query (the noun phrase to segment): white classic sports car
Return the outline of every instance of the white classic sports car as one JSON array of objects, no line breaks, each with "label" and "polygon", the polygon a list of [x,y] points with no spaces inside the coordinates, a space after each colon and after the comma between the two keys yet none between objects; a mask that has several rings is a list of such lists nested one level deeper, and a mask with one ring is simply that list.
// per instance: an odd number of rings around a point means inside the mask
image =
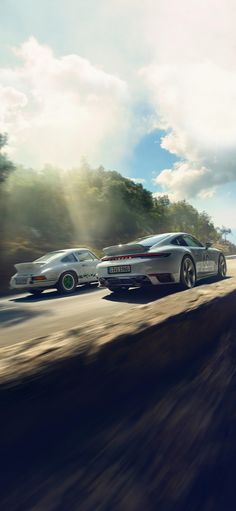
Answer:
[{"label": "white classic sports car", "polygon": [[30,263],[20,263],[15,265],[17,272],[10,280],[10,288],[20,290],[26,290],[33,294],[37,295],[47,288],[57,288],[59,292],[67,294],[71,293],[75,290],[77,285],[98,282],[96,269],[99,259],[96,255],[86,248],[76,248],[74,249],[68,249],[51,252]]},{"label": "white classic sports car", "polygon": [[195,284],[197,280],[207,277],[216,275],[220,278],[225,278],[227,269],[225,257],[223,253],[217,249],[211,248],[211,243],[203,244],[194,237],[188,234],[179,232],[181,233],[167,233],[140,238],[132,242],[127,244],[108,247],[104,249],[105,256],[97,266],[98,277],[100,285],[108,287],[111,291],[116,292],[134,287],[140,287],[148,285],[154,285],[178,283],[185,289],[192,288]]}]

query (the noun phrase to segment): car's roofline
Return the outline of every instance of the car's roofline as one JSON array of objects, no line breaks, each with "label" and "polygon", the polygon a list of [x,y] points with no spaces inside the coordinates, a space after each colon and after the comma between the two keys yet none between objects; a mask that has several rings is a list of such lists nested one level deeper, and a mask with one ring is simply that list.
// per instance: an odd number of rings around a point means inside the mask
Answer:
[{"label": "car's roofline", "polygon": [[84,247],[78,247],[74,248],[66,249],[68,251],[73,251],[71,252],[79,250],[86,251],[92,251],[88,248]]},{"label": "car's roofline", "polygon": [[166,237],[171,236],[187,235],[191,235],[191,234],[184,232],[165,232],[163,233],[151,234],[144,237],[137,238],[137,240],[139,240],[151,238],[155,237],[161,235],[159,236],[163,236],[165,235]]},{"label": "car's roofline", "polygon": [[[171,232],[167,233],[162,233],[154,234],[143,237],[142,237],[136,239],[136,243],[138,243],[142,244],[142,241],[150,239],[150,240],[157,237],[157,236],[161,236],[168,238],[172,238],[177,236],[190,235],[191,237],[191,234],[184,232]],[[163,242],[165,241],[165,238],[164,237]]]},{"label": "car's roofline", "polygon": [[[103,248],[103,251],[107,251],[119,247],[125,246],[127,247],[136,244],[137,246],[140,245],[140,247],[145,240],[146,244],[150,238],[150,240],[159,236],[160,236],[164,237],[160,243],[160,246],[168,245],[168,240],[169,238],[170,243],[172,239],[179,236],[187,235],[192,236],[191,234],[184,232],[170,232],[168,233],[160,233],[156,234],[148,235],[144,237],[137,238],[135,241],[127,243],[122,243],[118,245],[114,245],[108,246]],[[159,244],[158,242],[151,244],[150,247]],[[147,244],[146,247],[148,246]]]},{"label": "car's roofline", "polygon": [[[78,250],[87,251],[91,251],[91,250],[85,247],[76,247],[76,248],[60,249],[54,251],[48,252],[47,251],[48,255],[50,252],[51,254],[56,253],[54,254],[63,252],[65,253],[68,252],[73,252]],[[45,254],[46,256],[46,253]]]}]

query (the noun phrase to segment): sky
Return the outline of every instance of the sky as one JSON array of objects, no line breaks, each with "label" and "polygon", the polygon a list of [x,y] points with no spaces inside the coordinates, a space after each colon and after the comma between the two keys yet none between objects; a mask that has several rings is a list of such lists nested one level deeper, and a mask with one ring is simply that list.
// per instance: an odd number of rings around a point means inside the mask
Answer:
[{"label": "sky", "polygon": [[42,0],[38,2],[30,0],[1,0],[0,39],[0,131],[9,133],[8,155],[17,163],[37,168],[50,164],[65,168],[77,167],[83,157],[92,165],[113,169],[143,185],[157,195],[167,193],[173,201],[185,199],[200,210],[207,210],[217,226],[225,225],[233,230],[232,241],[236,241],[236,33],[236,0],[141,0]]}]

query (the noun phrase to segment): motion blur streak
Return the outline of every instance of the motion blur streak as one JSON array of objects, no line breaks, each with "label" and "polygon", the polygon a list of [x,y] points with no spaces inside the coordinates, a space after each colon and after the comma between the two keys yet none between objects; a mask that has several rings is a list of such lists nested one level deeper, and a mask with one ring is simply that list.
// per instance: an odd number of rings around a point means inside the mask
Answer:
[{"label": "motion blur streak", "polygon": [[235,325],[218,340],[213,351],[199,358],[194,365],[184,367],[168,381],[151,381],[147,384],[138,381],[135,393],[125,392],[125,381],[121,385],[123,395],[116,389],[111,390],[111,399],[91,408],[85,405],[78,410],[76,406],[76,398],[73,394],[69,408],[63,393],[59,403],[55,403],[54,410],[49,407],[43,430],[40,415],[33,405],[32,411],[35,415],[34,428],[30,430],[26,423],[27,438],[19,444],[23,431],[18,430],[18,436],[9,429],[7,442],[5,443],[1,493],[1,509],[12,511],[19,509],[29,510],[92,511],[96,509],[118,511],[198,511],[212,511],[233,510],[235,502],[234,474],[236,469],[236,454],[235,431],[236,425],[234,399],[236,387]]}]

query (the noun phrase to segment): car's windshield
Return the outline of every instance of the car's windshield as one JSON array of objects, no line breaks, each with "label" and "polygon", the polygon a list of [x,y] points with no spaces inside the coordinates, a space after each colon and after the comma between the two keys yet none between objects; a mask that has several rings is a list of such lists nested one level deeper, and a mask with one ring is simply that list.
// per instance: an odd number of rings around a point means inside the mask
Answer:
[{"label": "car's windshield", "polygon": [[145,237],[137,239],[129,244],[132,244],[137,243],[145,247],[150,247],[159,243],[160,243],[169,237],[169,234],[160,234],[158,235]]},{"label": "car's windshield", "polygon": [[62,251],[54,251],[56,252],[52,252],[48,253],[41,257],[35,260],[34,262],[40,262],[44,263],[49,262],[58,257],[58,255],[65,253]]}]

